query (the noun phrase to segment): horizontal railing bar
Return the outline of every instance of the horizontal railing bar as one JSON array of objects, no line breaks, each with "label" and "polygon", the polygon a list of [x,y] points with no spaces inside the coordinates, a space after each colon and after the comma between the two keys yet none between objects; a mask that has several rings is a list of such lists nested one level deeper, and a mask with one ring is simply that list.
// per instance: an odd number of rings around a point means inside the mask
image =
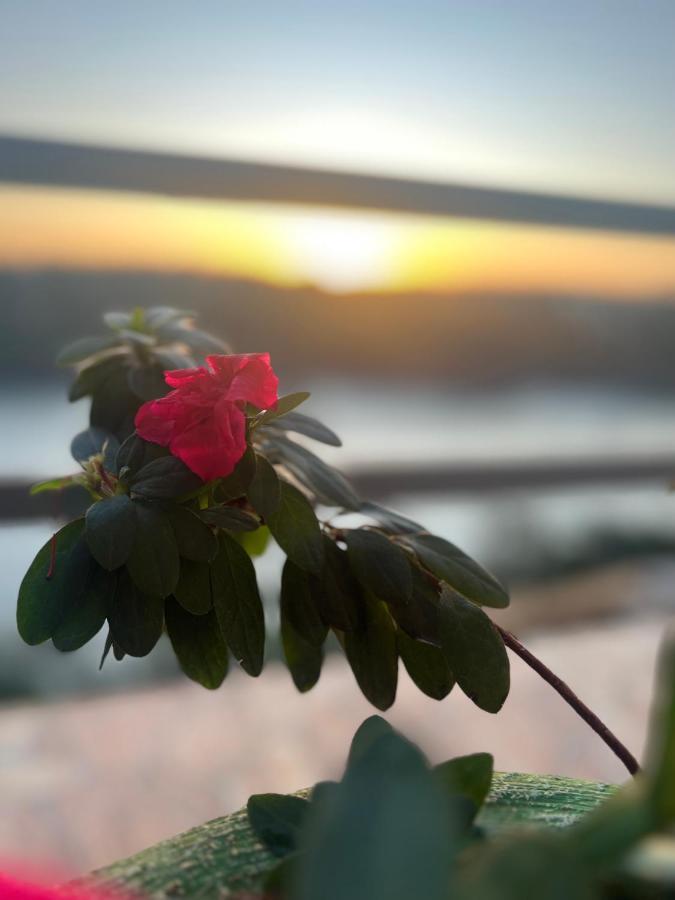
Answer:
[{"label": "horizontal railing bar", "polygon": [[42,140],[0,135],[0,182],[62,187],[126,191],[214,200],[257,201],[276,204],[296,204],[374,210],[541,225],[671,236],[675,236],[675,207],[603,200],[579,197],[340,172],[252,162],[163,153]]},{"label": "horizontal railing bar", "polygon": [[[563,486],[614,483],[636,483],[661,482],[665,487],[675,474],[675,456],[659,458],[637,458],[621,460],[583,459],[551,461],[536,461],[417,466],[413,464],[379,468],[354,467],[347,473],[362,497],[385,499],[394,495],[414,493],[427,494],[496,492],[514,490],[541,490]],[[84,491],[75,489],[28,496],[30,484],[27,480],[0,481],[0,520],[35,518],[49,516],[74,516],[80,514],[88,502]]]}]

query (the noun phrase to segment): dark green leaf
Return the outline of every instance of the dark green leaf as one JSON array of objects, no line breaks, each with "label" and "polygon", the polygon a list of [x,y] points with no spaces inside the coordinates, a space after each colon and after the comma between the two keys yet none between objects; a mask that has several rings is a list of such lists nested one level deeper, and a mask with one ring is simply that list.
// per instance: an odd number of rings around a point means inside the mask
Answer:
[{"label": "dark green leaf", "polygon": [[84,540],[80,540],[73,552],[79,552],[82,556],[81,572],[84,576],[72,590],[66,613],[54,632],[52,638],[54,646],[60,651],[64,652],[78,650],[97,634],[105,622],[108,604],[115,590],[116,576],[97,565],[90,555]]},{"label": "dark green leaf", "polygon": [[219,539],[220,551],[212,566],[213,602],[220,627],[230,649],[241,666],[249,675],[256,676],[260,674],[263,664],[265,637],[265,626],[263,609],[257,585],[255,570],[248,553],[230,536],[222,532]]},{"label": "dark green leaf", "polygon": [[440,646],[439,597],[439,590],[417,566],[410,564],[410,570],[412,581],[412,597],[409,604],[389,604],[391,613],[401,629],[412,638]]},{"label": "dark green leaf", "polygon": [[396,606],[408,606],[411,602],[413,585],[409,561],[405,553],[381,533],[360,529],[345,532],[345,538],[350,566],[359,582],[381,600]]},{"label": "dark green leaf", "polygon": [[281,617],[281,639],[285,662],[297,689],[303,693],[309,691],[317,682],[320,676],[324,657],[323,647],[308,642],[291,625],[285,615],[282,606]]},{"label": "dark green leaf", "polygon": [[288,413],[307,400],[310,395],[308,392],[296,392],[280,398],[275,405],[260,416],[256,422],[256,427],[266,424],[271,421],[280,418]]},{"label": "dark green leaf", "polygon": [[17,625],[20,636],[29,645],[39,644],[49,639],[62,621],[65,613],[70,605],[73,591],[81,579],[81,572],[75,571],[68,564],[72,549],[79,543],[84,523],[81,518],[68,524],[43,546],[34,559],[23,579],[19,591],[17,610]]},{"label": "dark green leaf", "polygon": [[341,440],[335,433],[320,422],[309,416],[295,412],[290,412],[283,417],[283,421],[279,422],[273,421],[269,423],[269,427],[275,430],[279,429],[281,430],[294,432],[311,438],[327,445],[338,447],[342,446]]},{"label": "dark green leaf", "polygon": [[116,354],[89,365],[80,371],[69,389],[68,398],[71,403],[85,396],[93,395],[116,370],[121,367],[126,367],[127,357],[120,354]]},{"label": "dark green leaf", "polygon": [[130,483],[134,493],[149,499],[172,499],[191,492],[200,487],[204,482],[195,474],[180,460],[173,456],[164,456],[147,463],[135,474]]},{"label": "dark green leaf", "polygon": [[346,478],[338,471],[325,463],[309,450],[290,440],[278,437],[273,444],[275,453],[301,484],[305,485],[317,498],[320,502],[330,506],[336,506],[357,511],[362,503]]},{"label": "dark green leaf", "polygon": [[394,729],[385,719],[378,715],[372,715],[362,722],[352,738],[347,763],[347,769],[356,766],[364,755],[370,752],[372,745],[383,736],[394,733]]},{"label": "dark green leaf", "polygon": [[93,395],[90,413],[90,422],[92,426],[99,427],[111,432],[121,441],[134,431],[134,421],[135,415],[140,405],[140,401],[128,388],[126,372],[126,367],[120,365],[110,375],[96,390]]},{"label": "dark green leaf", "polygon": [[118,649],[134,657],[142,657],[150,653],[161,636],[164,622],[164,601],[160,598],[147,595],[138,589],[124,568],[117,573],[117,582],[115,591],[108,605],[108,620],[113,640],[113,650],[118,659]]},{"label": "dark green leaf", "polygon": [[200,515],[205,522],[231,531],[256,531],[260,526],[259,520],[251,514],[243,510],[236,507],[226,506],[210,507],[200,512]]},{"label": "dark green leaf", "polygon": [[323,621],[328,625],[342,631],[352,631],[362,624],[361,601],[361,589],[350,569],[346,552],[341,550],[328,536],[324,534],[324,566],[318,581],[310,580],[310,585]]},{"label": "dark green leaf", "polygon": [[273,515],[269,516],[266,523],[276,541],[289,558],[301,568],[316,574],[320,573],[324,559],[324,548],[322,536],[317,518],[308,500],[298,489],[286,482],[280,482],[281,497],[278,509]]},{"label": "dark green leaf", "polygon": [[256,454],[256,472],[248,490],[248,497],[251,504],[258,513],[265,519],[274,514],[279,508],[281,497],[280,483],[274,468],[264,456]]},{"label": "dark green leaf", "polygon": [[279,794],[259,794],[250,796],[247,805],[249,823],[258,838],[275,856],[284,857],[296,849],[299,832],[309,807],[308,801],[299,797]]},{"label": "dark green leaf", "polygon": [[119,338],[115,335],[106,335],[81,338],[69,344],[61,350],[57,357],[57,365],[64,366],[74,365],[87,359],[94,355],[103,351],[119,345]]},{"label": "dark green leaf", "polygon": [[185,507],[174,504],[167,504],[164,509],[173,529],[176,542],[180,556],[187,560],[199,562],[210,562],[218,552],[218,541],[210,527],[195,513]]},{"label": "dark green leaf", "polygon": [[422,564],[440,579],[444,580],[448,585],[468,599],[485,606],[500,608],[508,606],[509,600],[508,593],[497,580],[472,559],[451,543],[435,535],[425,534],[407,536],[406,541],[414,550]]},{"label": "dark green leaf", "polygon": [[345,651],[350,665],[361,690],[368,700],[381,711],[387,709],[393,704],[396,694],[398,670],[398,657],[395,628],[386,606],[380,601],[364,592],[362,600],[363,606],[363,623],[358,629],[344,633]]},{"label": "dark green leaf", "polygon": [[379,897],[388,900],[447,900],[454,847],[448,808],[420,752],[394,732],[381,736],[350,766],[342,783],[311,804],[301,834],[300,848],[304,851],[292,873],[294,900],[374,900]]},{"label": "dark green leaf", "polygon": [[115,436],[100,428],[92,427],[78,434],[72,439],[70,447],[71,454],[76,461],[81,462],[87,461],[90,457],[103,452],[105,445],[111,445],[116,449],[119,445]]},{"label": "dark green leaf", "polygon": [[134,432],[122,443],[117,452],[115,462],[115,472],[119,473],[124,467],[130,469],[132,473],[137,473],[147,464],[157,459],[169,456],[169,452],[167,448],[146,441]]},{"label": "dark green leaf", "polygon": [[324,643],[327,632],[327,626],[322,620],[316,600],[316,587],[312,588],[316,578],[298,567],[292,561],[287,559],[282,572],[280,603],[282,619],[289,624],[299,637],[315,647],[319,647]]},{"label": "dark green leaf", "polygon": [[209,612],[213,605],[212,600],[211,569],[208,563],[191,561],[183,558],[180,564],[180,573],[177,585],[174,590],[174,595],[183,608],[190,613],[200,616]]},{"label": "dark green leaf", "polygon": [[159,349],[155,349],[152,354],[160,366],[163,372],[171,371],[188,368],[194,368],[196,364],[192,357],[174,350]]},{"label": "dark green leaf", "polygon": [[218,482],[216,489],[215,499],[227,501],[239,498],[246,494],[256,472],[256,454],[249,445],[230,475]]},{"label": "dark green leaf", "polygon": [[128,384],[130,389],[140,400],[147,401],[156,399],[165,396],[169,389],[164,379],[163,369],[155,363],[145,365],[133,366],[128,369]]},{"label": "dark green leaf", "polygon": [[140,590],[149,595],[163,598],[174,592],[177,585],[180,571],[180,561],[174,531],[168,518],[159,505],[141,501],[134,501],[137,524],[135,539],[126,564],[132,579]]},{"label": "dark green leaf", "polygon": [[222,683],[228,671],[228,651],[214,611],[201,615],[195,616],[186,611],[170,596],[166,602],[165,611],[167,631],[176,656],[183,671],[188,677],[209,689],[217,689]]},{"label": "dark green leaf", "polygon": [[670,828],[675,822],[675,631],[671,630],[667,632],[660,650],[657,672],[656,694],[651,719],[647,754],[646,773],[648,788],[648,804],[660,828]]},{"label": "dark green leaf", "polygon": [[434,768],[434,774],[445,791],[450,794],[460,794],[469,798],[475,806],[477,812],[485,802],[491,786],[493,771],[493,757],[487,753],[476,753],[469,755],[457,757],[439,765]]},{"label": "dark green leaf", "polygon": [[153,306],[145,310],[145,318],[148,328],[155,330],[164,326],[172,322],[178,322],[182,320],[194,318],[194,313],[190,311],[182,310],[167,306]]},{"label": "dark green leaf", "polygon": [[397,645],[399,654],[411,679],[422,692],[433,699],[440,700],[449,694],[454,684],[454,678],[450,670],[443,651],[438,647],[411,638],[400,629],[397,634]]},{"label": "dark green leaf", "polygon": [[422,525],[400,514],[372,502],[365,502],[361,504],[359,511],[364,515],[371,517],[376,521],[386,530],[393,534],[409,534],[425,532],[426,530]]},{"label": "dark green leaf", "polygon": [[485,711],[495,713],[500,710],[509,692],[509,662],[502,638],[488,616],[475,604],[467,600],[461,595],[444,588],[440,600],[441,624],[441,639],[446,658],[460,688],[475,704]]},{"label": "dark green leaf", "polygon": [[91,506],[86,513],[86,540],[93,557],[104,569],[112,570],[124,565],[129,557],[136,538],[137,524],[136,509],[129,497],[124,494],[101,500]]}]

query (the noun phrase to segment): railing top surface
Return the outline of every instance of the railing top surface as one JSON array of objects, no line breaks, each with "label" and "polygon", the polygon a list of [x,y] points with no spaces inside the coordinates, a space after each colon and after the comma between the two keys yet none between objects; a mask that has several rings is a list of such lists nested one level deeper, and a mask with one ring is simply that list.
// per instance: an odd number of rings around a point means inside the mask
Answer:
[{"label": "railing top surface", "polygon": [[0,135],[0,182],[158,194],[166,196],[335,207],[585,229],[675,237],[675,207],[445,183],[313,169],[281,165],[107,147]]}]

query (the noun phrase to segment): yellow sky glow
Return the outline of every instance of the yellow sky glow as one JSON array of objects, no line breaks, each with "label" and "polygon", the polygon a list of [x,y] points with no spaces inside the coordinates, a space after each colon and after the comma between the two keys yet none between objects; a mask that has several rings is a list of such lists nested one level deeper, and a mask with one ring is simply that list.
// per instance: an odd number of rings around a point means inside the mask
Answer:
[{"label": "yellow sky glow", "polygon": [[7,187],[0,189],[0,266],[128,267],[227,274],[288,286],[311,283],[331,292],[432,290],[437,291],[553,291],[618,296],[657,296],[675,292],[675,241],[598,233],[367,213],[354,213],[237,203],[224,204],[82,191]]}]

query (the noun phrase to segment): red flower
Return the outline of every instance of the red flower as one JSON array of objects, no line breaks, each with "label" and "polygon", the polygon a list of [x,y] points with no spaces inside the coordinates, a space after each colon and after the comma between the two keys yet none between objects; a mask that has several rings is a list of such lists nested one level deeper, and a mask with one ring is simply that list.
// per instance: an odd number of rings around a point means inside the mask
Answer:
[{"label": "red flower", "polygon": [[122,900],[119,894],[96,888],[79,887],[71,886],[51,887],[41,884],[25,881],[0,872],[0,899],[5,900]]},{"label": "red flower", "polygon": [[278,379],[272,369],[268,353],[255,354],[207,356],[207,367],[173,370],[165,373],[165,382],[174,389],[165,397],[145,403],[138,411],[135,419],[136,431],[145,440],[168,447],[170,451],[205,481],[229,475],[246,450],[244,406],[249,403],[260,409],[268,409],[277,402]]}]

